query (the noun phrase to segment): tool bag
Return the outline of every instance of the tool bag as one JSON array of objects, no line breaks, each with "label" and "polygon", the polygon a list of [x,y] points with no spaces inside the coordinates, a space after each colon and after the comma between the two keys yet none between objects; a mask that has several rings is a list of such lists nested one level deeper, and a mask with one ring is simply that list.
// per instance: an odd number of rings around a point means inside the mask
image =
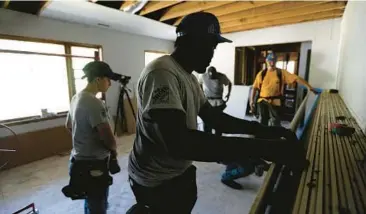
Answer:
[{"label": "tool bag", "polygon": [[102,193],[109,186],[113,184],[113,178],[109,175],[108,164],[108,158],[104,160],[76,160],[72,157],[70,171],[70,176],[69,185],[65,186],[62,190],[63,194],[67,197],[69,197],[73,200],[82,199],[87,199],[88,195]]}]

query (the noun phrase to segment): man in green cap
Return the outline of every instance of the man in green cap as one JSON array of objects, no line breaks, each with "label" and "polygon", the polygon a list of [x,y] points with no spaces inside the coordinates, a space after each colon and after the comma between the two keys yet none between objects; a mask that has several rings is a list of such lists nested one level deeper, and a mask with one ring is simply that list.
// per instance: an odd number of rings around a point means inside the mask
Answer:
[{"label": "man in green cap", "polygon": [[82,91],[74,95],[71,101],[70,109],[67,115],[66,126],[72,134],[72,141],[73,147],[70,158],[70,186],[71,192],[63,189],[65,195],[72,198],[85,199],[84,214],[105,214],[107,209],[108,199],[108,190],[112,179],[109,175],[110,168],[109,165],[111,158],[118,165],[116,161],[117,154],[116,149],[116,142],[111,130],[108,111],[103,102],[96,97],[97,93],[106,93],[111,85],[111,80],[116,80],[120,79],[121,75],[114,73],[106,62],[94,61],[89,63],[83,68],[88,84]]}]

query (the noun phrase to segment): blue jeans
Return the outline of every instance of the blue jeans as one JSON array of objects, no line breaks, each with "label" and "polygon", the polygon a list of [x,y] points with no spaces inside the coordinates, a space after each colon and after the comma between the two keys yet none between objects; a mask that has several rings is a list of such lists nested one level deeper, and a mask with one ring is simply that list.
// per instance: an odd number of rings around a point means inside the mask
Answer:
[{"label": "blue jeans", "polygon": [[[89,195],[88,196],[84,203],[84,214],[106,214],[107,209],[108,207],[108,203],[109,187],[106,188],[95,192],[94,192]],[[71,175],[71,168],[73,163],[70,160],[69,165],[69,175]]]},{"label": "blue jeans", "polygon": [[87,197],[89,198],[85,199],[84,208],[84,214],[106,214],[106,213],[108,206],[108,202],[109,188],[106,188],[105,191],[101,192],[100,192],[97,194],[89,196]]}]

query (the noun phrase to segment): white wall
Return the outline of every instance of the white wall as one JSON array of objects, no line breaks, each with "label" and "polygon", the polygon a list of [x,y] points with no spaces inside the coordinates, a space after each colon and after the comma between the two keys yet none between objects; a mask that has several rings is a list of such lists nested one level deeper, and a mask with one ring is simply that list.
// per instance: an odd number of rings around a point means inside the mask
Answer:
[{"label": "white wall", "polygon": [[[173,48],[173,41],[163,40],[150,37],[135,35],[112,30],[71,23],[68,23],[46,18],[39,17],[7,10],[0,9],[0,34],[5,34],[41,38],[64,41],[102,45],[103,47],[103,60],[109,64],[115,72],[127,75],[132,76],[130,87],[135,84],[144,66],[144,50],[151,50],[167,52],[171,52]],[[116,109],[118,92],[118,84],[113,84],[107,94],[107,102],[111,109],[111,113],[115,114]],[[25,130],[30,131],[33,129],[18,127],[19,130]],[[59,124],[61,120],[56,120],[53,122]],[[38,125],[32,125],[36,129]]]},{"label": "white wall", "polygon": [[219,71],[227,74],[229,79],[233,80],[234,76],[235,47],[285,43],[311,41],[312,43],[312,53],[309,79],[311,84],[316,87],[327,88],[334,88],[336,85],[336,77],[338,61],[338,50],[340,30],[340,25],[341,19],[333,19],[328,20],[302,23],[255,30],[235,33],[224,35],[233,41],[233,43],[219,44],[213,59],[212,65],[217,67]]},{"label": "white wall", "polygon": [[366,134],[366,112],[365,108],[366,104],[366,62],[365,58],[366,44],[366,27],[364,23],[366,20],[366,2],[362,2],[348,1],[341,25],[341,41],[340,54],[338,84],[341,95],[347,105],[364,131]]}]

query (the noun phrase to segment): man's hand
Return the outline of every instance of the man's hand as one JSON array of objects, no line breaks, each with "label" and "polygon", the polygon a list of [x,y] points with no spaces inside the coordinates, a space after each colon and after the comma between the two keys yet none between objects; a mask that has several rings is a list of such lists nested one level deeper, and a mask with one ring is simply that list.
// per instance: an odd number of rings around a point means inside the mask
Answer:
[{"label": "man's hand", "polygon": [[318,92],[315,88],[312,87],[308,89],[315,94],[319,94],[319,90]]},{"label": "man's hand", "polygon": [[255,106],[254,102],[250,102],[250,112],[253,113],[254,113],[255,107]]}]

